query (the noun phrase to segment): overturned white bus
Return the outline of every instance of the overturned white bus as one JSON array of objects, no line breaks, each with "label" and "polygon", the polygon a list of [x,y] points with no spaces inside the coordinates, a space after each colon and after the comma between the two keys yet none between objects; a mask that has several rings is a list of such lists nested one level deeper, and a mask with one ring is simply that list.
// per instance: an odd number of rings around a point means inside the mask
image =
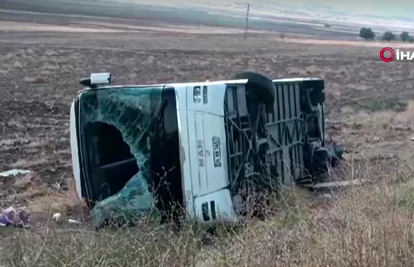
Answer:
[{"label": "overturned white bus", "polygon": [[95,226],[101,226],[104,222],[121,217],[140,217],[143,213],[171,214],[174,207],[181,206],[181,215],[188,219],[196,219],[204,223],[235,221],[246,213],[245,201],[248,197],[249,188],[253,186],[274,189],[287,184],[311,182],[321,172],[326,172],[339,155],[333,155],[324,145],[325,126],[324,119],[324,80],[311,78],[271,80],[257,73],[240,73],[228,81],[116,86],[111,85],[111,73],[99,73],[81,81],[86,88],[81,90],[71,106],[70,126],[73,169],[78,196],[87,200],[90,205]]}]

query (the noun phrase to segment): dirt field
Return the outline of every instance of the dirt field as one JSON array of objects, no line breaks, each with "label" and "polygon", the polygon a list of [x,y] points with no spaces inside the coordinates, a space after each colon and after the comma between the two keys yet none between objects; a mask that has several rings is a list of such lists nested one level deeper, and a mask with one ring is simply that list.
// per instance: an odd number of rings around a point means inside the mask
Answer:
[{"label": "dirt field", "polygon": [[[79,218],[79,204],[73,194],[68,193],[72,176],[69,137],[69,107],[79,88],[78,80],[94,72],[108,71],[113,73],[114,83],[141,84],[226,79],[238,72],[250,70],[262,73],[273,78],[304,77],[321,77],[326,79],[327,107],[327,121],[330,137],[345,142],[348,161],[354,161],[378,159],[375,166],[358,173],[357,178],[374,177],[382,177],[395,172],[395,159],[404,164],[412,163],[413,136],[414,106],[408,102],[414,98],[414,63],[398,61],[383,63],[378,56],[381,44],[374,44],[378,47],[358,46],[347,43],[309,41],[301,43],[293,38],[283,41],[274,34],[256,33],[244,41],[241,35],[195,34],[173,29],[174,33],[138,29],[134,32],[110,32],[111,27],[103,24],[93,31],[71,31],[51,25],[45,25],[39,30],[17,24],[0,22],[0,113],[0,172],[15,168],[30,170],[31,174],[22,178],[0,178],[0,208],[26,206],[33,214],[33,228],[42,227],[52,211],[58,211],[74,218]],[[14,30],[4,30],[11,25]]]},{"label": "dirt field", "polygon": [[[69,106],[79,87],[78,80],[92,72],[109,71],[113,73],[115,83],[161,83],[168,82],[225,79],[238,72],[246,70],[254,70],[274,78],[303,77],[315,76],[325,78],[327,86],[327,105],[328,117],[335,123],[346,120],[357,112],[385,110],[403,111],[408,99],[413,98],[414,70],[412,63],[402,62],[383,63],[378,56],[379,48],[359,47],[343,45],[299,44],[280,41],[273,35],[257,35],[245,41],[241,36],[215,36],[193,35],[184,33],[168,34],[163,32],[115,33],[76,33],[63,31],[33,32],[29,27],[27,32],[18,31],[2,32],[0,66],[2,100],[0,114],[2,129],[0,171],[12,168],[21,168],[33,171],[35,185],[22,190],[11,185],[13,179],[4,179],[2,206],[26,204],[46,193],[46,189],[53,189],[59,184],[64,185],[66,180],[72,176],[68,136],[68,118]],[[404,141],[409,140],[410,132],[401,132],[397,135]],[[45,30],[53,27],[45,24]],[[345,138],[338,133],[338,138]]]}]

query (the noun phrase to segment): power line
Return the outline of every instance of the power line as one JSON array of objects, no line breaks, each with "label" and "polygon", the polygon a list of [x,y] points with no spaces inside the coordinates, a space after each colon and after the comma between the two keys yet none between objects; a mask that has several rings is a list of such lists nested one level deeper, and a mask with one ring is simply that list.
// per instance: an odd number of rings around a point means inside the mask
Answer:
[{"label": "power line", "polygon": [[244,39],[248,38],[247,37],[248,26],[249,18],[250,5],[248,2],[247,7],[246,19],[245,28]]}]

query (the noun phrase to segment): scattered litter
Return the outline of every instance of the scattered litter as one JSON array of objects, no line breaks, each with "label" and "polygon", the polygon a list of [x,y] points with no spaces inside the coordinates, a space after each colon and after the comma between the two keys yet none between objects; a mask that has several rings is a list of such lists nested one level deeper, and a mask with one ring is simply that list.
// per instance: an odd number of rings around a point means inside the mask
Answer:
[{"label": "scattered litter", "polygon": [[28,228],[29,226],[30,218],[29,220],[30,214],[30,213],[23,209],[20,209],[16,210],[12,207],[10,207],[2,211],[0,218],[0,227],[4,227],[12,225],[13,226],[17,227]]},{"label": "scattered litter", "polygon": [[332,194],[323,194],[323,196],[322,197],[326,200],[331,200],[333,198]]},{"label": "scattered litter", "polygon": [[61,219],[62,215],[59,213],[55,213],[53,216],[53,220],[56,220],[54,221],[59,222]]},{"label": "scattered litter", "polygon": [[19,175],[24,175],[30,173],[30,171],[26,170],[22,170],[15,169],[11,170],[3,172],[0,173],[0,176],[7,177],[13,176],[15,177]]},{"label": "scattered litter", "polygon": [[[52,217],[54,221],[58,222],[62,222],[62,214],[60,213],[54,213]],[[72,219],[68,219],[67,222],[70,224],[83,224],[79,221],[77,221]]]},{"label": "scattered litter", "polygon": [[413,138],[412,136],[411,141],[414,141],[414,137]]},{"label": "scattered litter", "polygon": [[306,187],[314,189],[321,189],[336,188],[352,186],[359,185],[363,185],[361,184],[368,182],[365,180],[351,180],[347,181],[330,182],[326,183],[320,183],[312,185],[303,185]]},{"label": "scattered litter", "polygon": [[73,224],[83,224],[79,221],[73,220],[74,219],[70,219],[69,218],[68,223]]}]

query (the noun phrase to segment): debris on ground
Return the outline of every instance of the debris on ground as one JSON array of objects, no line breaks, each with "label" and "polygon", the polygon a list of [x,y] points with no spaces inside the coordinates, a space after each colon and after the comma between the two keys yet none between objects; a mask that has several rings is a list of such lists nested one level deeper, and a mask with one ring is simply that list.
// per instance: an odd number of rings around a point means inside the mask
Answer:
[{"label": "debris on ground", "polygon": [[73,224],[83,224],[81,222],[76,220],[70,219],[69,218],[68,223]]},{"label": "debris on ground", "polygon": [[[62,214],[60,213],[54,213],[52,217],[54,221],[58,222],[56,223],[61,223],[62,221]],[[70,224],[82,224],[82,222],[76,220],[70,219],[69,219],[66,221]]]},{"label": "debris on ground", "polygon": [[323,199],[328,200],[332,200],[333,199],[333,195],[329,193],[325,194],[323,194],[322,197]]},{"label": "debris on ground", "polygon": [[8,177],[13,176],[15,177],[19,175],[24,175],[29,173],[31,172],[27,170],[23,170],[13,169],[8,171],[2,172],[1,171],[0,176],[4,177]]},{"label": "debris on ground", "polygon": [[24,228],[28,228],[29,226],[30,218],[29,220],[30,214],[30,213],[23,209],[19,209],[15,210],[13,207],[9,207],[2,212],[0,216],[0,225],[1,227],[12,226]]},{"label": "debris on ground", "polygon": [[61,219],[62,215],[59,213],[55,213],[52,218],[53,218],[54,221],[59,222]]},{"label": "debris on ground", "polygon": [[343,181],[331,182],[306,185],[303,186],[308,187],[314,189],[330,189],[346,187],[361,185],[368,182],[365,180],[350,180],[346,181]]}]

